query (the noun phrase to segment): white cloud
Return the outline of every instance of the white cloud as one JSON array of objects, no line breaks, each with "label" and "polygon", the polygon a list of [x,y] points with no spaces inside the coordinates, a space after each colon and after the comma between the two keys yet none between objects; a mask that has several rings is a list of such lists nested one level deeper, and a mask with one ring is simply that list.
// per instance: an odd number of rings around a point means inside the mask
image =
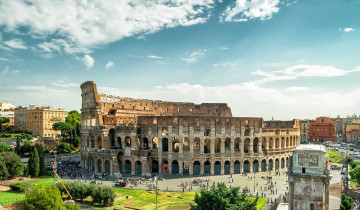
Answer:
[{"label": "white cloud", "polygon": [[252,74],[262,76],[263,78],[258,80],[252,81],[252,83],[261,84],[265,84],[263,83],[285,80],[294,80],[299,78],[322,77],[332,77],[343,76],[352,72],[356,72],[360,71],[360,67],[357,67],[351,70],[345,70],[337,68],[333,66],[311,65],[294,65],[296,66],[289,67],[283,70],[266,72],[258,70],[259,71],[252,72]]},{"label": "white cloud", "polygon": [[250,19],[257,19],[264,20],[271,19],[273,13],[277,13],[279,10],[279,5],[280,1],[278,0],[237,0],[234,6],[228,6],[226,10],[221,14],[220,21],[223,22],[244,22],[249,20]]},{"label": "white cloud", "polygon": [[107,69],[114,66],[114,63],[111,61],[109,61],[106,65],[106,69]]},{"label": "white cloud", "polygon": [[197,62],[199,58],[204,56],[207,50],[206,49],[202,50],[200,49],[191,53],[187,53],[187,54],[184,58],[180,59],[190,64],[190,63],[194,63]]},{"label": "white cloud", "polygon": [[241,63],[244,61],[240,60],[237,60],[233,61],[228,61],[226,62],[213,64],[214,69],[215,68],[219,68],[223,70],[238,71],[242,70],[241,69]]},{"label": "white cloud", "polygon": [[9,47],[19,49],[27,49],[27,45],[26,47],[23,41],[24,40],[18,39],[12,39],[7,41],[6,41],[3,43]]},{"label": "white cloud", "polygon": [[53,81],[49,82],[49,84],[55,87],[68,88],[79,88],[80,86],[80,85],[75,83],[67,82],[63,80],[55,80],[57,81]]},{"label": "white cloud", "polygon": [[132,55],[126,55],[129,57],[137,58],[142,59],[143,57],[144,56]]},{"label": "white cloud", "polygon": [[286,88],[286,90],[291,91],[304,91],[310,89],[307,87],[293,86]]},{"label": "white cloud", "polygon": [[162,57],[154,55],[149,55],[146,57],[153,59],[164,59]]},{"label": "white cloud", "polygon": [[29,29],[27,33],[34,37],[49,38],[57,36],[48,42],[62,47],[68,53],[90,53],[94,48],[132,36],[137,35],[141,36],[145,34],[156,32],[165,28],[171,28],[179,26],[188,26],[203,23],[207,21],[214,4],[214,0],[205,0],[201,1],[187,0],[140,1],[126,0],[109,0],[105,1],[97,0],[80,1],[66,0],[43,1],[33,0],[12,0],[10,1],[0,1],[0,26],[9,32],[17,32],[19,28],[24,27]]},{"label": "white cloud", "polygon": [[8,59],[4,57],[0,57],[0,61],[10,61]]},{"label": "white cloud", "polygon": [[93,67],[94,61],[94,60],[90,55],[86,54],[81,60],[82,60],[87,68],[88,69]]},{"label": "white cloud", "polygon": [[221,45],[220,50],[229,50],[229,48],[224,46],[222,46]]},{"label": "white cloud", "polygon": [[58,51],[60,51],[60,47],[56,44],[52,42],[44,42],[39,44],[38,43],[38,47],[42,49],[43,51],[48,52],[52,52],[53,50]]},{"label": "white cloud", "polygon": [[352,28],[346,28],[342,31],[346,32],[350,32],[356,30]]},{"label": "white cloud", "polygon": [[0,75],[4,76],[10,74],[16,74],[20,72],[20,70],[14,69],[12,69],[8,66],[7,66],[1,71]]}]

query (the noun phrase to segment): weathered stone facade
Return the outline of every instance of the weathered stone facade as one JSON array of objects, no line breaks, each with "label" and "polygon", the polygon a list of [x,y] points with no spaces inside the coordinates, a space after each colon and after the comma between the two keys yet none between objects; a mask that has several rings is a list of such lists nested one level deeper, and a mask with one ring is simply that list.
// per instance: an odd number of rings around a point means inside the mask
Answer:
[{"label": "weathered stone facade", "polygon": [[128,98],[115,97],[97,93],[96,84],[90,81],[81,84],[82,94],[82,134],[81,151],[84,167],[89,168],[93,171],[111,173],[115,175],[125,174],[149,176],[153,173],[174,174],[188,174],[192,175],[199,174],[234,174],[246,172],[273,170],[287,167],[291,150],[300,144],[299,120],[287,121],[274,121],[264,122],[262,118],[232,117],[231,110],[226,104],[204,104],[182,103],[132,99]]},{"label": "weathered stone facade", "polygon": [[329,185],[331,177],[325,148],[321,145],[301,145],[293,151],[293,155],[290,162],[289,173],[289,210],[318,210],[329,209]]}]

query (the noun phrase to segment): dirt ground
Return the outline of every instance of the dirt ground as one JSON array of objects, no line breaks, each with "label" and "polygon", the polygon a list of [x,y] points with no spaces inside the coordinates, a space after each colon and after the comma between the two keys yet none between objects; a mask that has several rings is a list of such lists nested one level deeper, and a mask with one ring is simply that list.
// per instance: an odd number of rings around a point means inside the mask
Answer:
[{"label": "dirt ground", "polygon": [[329,188],[330,194],[331,195],[332,195],[336,197],[341,198],[341,182],[336,183],[330,184],[330,190]]},{"label": "dirt ground", "polygon": [[22,203],[18,203],[20,204],[14,204],[2,207],[2,210],[23,210],[24,208],[24,204]]},{"label": "dirt ground", "polygon": [[8,186],[4,185],[0,185],[0,191],[7,191],[12,189]]}]

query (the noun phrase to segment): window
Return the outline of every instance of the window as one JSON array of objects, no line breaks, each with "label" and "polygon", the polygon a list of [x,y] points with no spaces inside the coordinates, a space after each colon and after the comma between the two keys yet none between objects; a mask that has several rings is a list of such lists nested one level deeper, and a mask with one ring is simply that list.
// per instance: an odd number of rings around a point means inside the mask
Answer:
[{"label": "window", "polygon": [[305,167],[302,168],[302,173],[307,173],[305,171]]},{"label": "window", "polygon": [[135,106],[131,107],[134,109],[135,109]]},{"label": "window", "polygon": [[310,210],[314,210],[315,209],[314,204],[315,203],[310,203]]}]

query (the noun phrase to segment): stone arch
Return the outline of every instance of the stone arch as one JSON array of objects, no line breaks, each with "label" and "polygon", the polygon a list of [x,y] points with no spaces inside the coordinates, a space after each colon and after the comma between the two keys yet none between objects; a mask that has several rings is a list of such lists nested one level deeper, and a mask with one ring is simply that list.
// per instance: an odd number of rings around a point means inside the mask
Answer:
[{"label": "stone arch", "polygon": [[244,153],[249,153],[250,141],[249,137],[248,139],[247,137],[244,142]]},{"label": "stone arch", "polygon": [[193,150],[194,152],[199,151],[200,151],[200,144],[201,146],[200,142],[200,138],[199,137],[195,137],[197,138],[194,138],[193,146]]},{"label": "stone arch", "polygon": [[180,147],[180,143],[178,138],[177,137],[173,137],[172,146],[172,152],[179,152]]},{"label": "stone arch", "polygon": [[125,138],[125,146],[127,147],[131,147],[132,144],[131,137],[127,136]]},{"label": "stone arch", "polygon": [[277,157],[275,160],[275,170],[279,170],[279,160]]},{"label": "stone arch", "polygon": [[269,171],[272,171],[273,169],[273,160],[271,159],[269,159],[269,161],[268,165]]},{"label": "stone arch", "polygon": [[91,171],[95,172],[95,162],[94,158],[91,158]]},{"label": "stone arch", "polygon": [[119,149],[122,149],[122,144],[121,137],[117,137],[117,144]]},{"label": "stone arch", "polygon": [[152,173],[159,173],[159,164],[157,160],[152,160],[151,165]]},{"label": "stone arch", "polygon": [[250,162],[247,160],[245,160],[244,163],[244,173],[250,173]]},{"label": "stone arch", "polygon": [[234,151],[237,152],[241,150],[241,147],[240,149],[241,145],[241,139],[238,137],[237,137],[234,142]]},{"label": "stone arch", "polygon": [[220,153],[221,151],[221,139],[220,138],[216,138],[214,144],[214,149],[215,153]]},{"label": "stone arch", "polygon": [[253,172],[259,172],[259,162],[256,158],[254,161],[253,159]]},{"label": "stone arch", "polygon": [[280,146],[280,142],[279,138],[276,138],[275,143],[275,148],[279,148]]},{"label": "stone arch", "polygon": [[253,151],[254,153],[258,153],[259,151],[258,152],[259,144],[259,140],[256,136],[256,138],[254,138],[253,143]]},{"label": "stone arch", "polygon": [[281,148],[285,148],[285,138],[283,136],[281,139]]},{"label": "stone arch", "polygon": [[207,138],[207,139],[204,140],[204,153],[210,153],[211,151],[211,140]]},{"label": "stone arch", "polygon": [[193,175],[200,175],[200,169],[201,165],[200,167],[200,162],[198,161],[194,161],[193,166]]},{"label": "stone arch", "polygon": [[158,143],[158,138],[156,137],[155,136],[152,140],[153,149],[158,149],[159,141]]},{"label": "stone arch", "polygon": [[140,128],[137,128],[137,132],[135,132],[139,135],[143,134],[142,133],[142,128],[138,127]]},{"label": "stone arch", "polygon": [[166,137],[162,138],[162,152],[168,152],[168,138],[164,138]]},{"label": "stone arch", "polygon": [[265,172],[267,167],[266,166],[266,161],[264,158],[261,163],[261,171],[264,172]]},{"label": "stone arch", "polygon": [[274,141],[272,137],[270,137],[269,142],[269,148],[274,148],[275,144],[274,146]]},{"label": "stone arch", "polygon": [[125,174],[126,174],[130,175],[131,173],[131,161],[130,160],[126,160],[125,163],[124,167],[125,171],[124,170]]},{"label": "stone arch", "polygon": [[211,172],[211,164],[209,160],[208,160],[204,162],[204,174],[210,174]]},{"label": "stone arch", "polygon": [[98,149],[102,149],[102,140],[101,136],[98,136],[97,139],[97,145]]},{"label": "stone arch", "polygon": [[283,169],[285,166],[285,159],[283,158],[281,158],[281,168]]},{"label": "stone arch", "polygon": [[224,166],[224,172],[226,175],[230,174],[230,161],[225,161]]},{"label": "stone arch", "polygon": [[115,128],[114,130],[113,128],[109,130],[109,136],[110,144],[110,148],[116,147],[115,146],[115,139],[116,133]]},{"label": "stone arch", "polygon": [[267,149],[266,146],[266,138],[262,138],[262,151],[265,151]]},{"label": "stone arch", "polygon": [[289,160],[287,156],[286,158],[286,167],[290,166],[289,165],[289,161],[288,163]]},{"label": "stone arch", "polygon": [[95,148],[95,140],[93,136],[90,136],[89,138],[90,148]]},{"label": "stone arch", "polygon": [[98,159],[97,164],[97,172],[100,173],[102,172],[102,160],[100,159]]},{"label": "stone arch", "polygon": [[110,164],[109,160],[106,160],[105,163],[105,173],[110,174]]},{"label": "stone arch", "polygon": [[290,137],[290,147],[294,146],[293,144],[293,140],[291,135]]},{"label": "stone arch", "polygon": [[231,150],[231,139],[230,138],[226,138],[225,141],[225,152],[230,152]]},{"label": "stone arch", "polygon": [[189,138],[185,137],[183,140],[183,152],[188,152],[190,149],[190,142]]},{"label": "stone arch", "polygon": [[172,163],[172,174],[179,174],[179,164],[177,160],[173,160]]},{"label": "stone arch", "polygon": [[289,137],[286,137],[286,141],[285,139],[286,143],[286,147],[289,147]]},{"label": "stone arch", "polygon": [[169,170],[168,166],[168,162],[165,158],[162,162],[162,173],[164,174],[168,174]]},{"label": "stone arch", "polygon": [[221,162],[220,161],[216,161],[214,164],[214,174],[217,175],[221,175]]},{"label": "stone arch", "polygon": [[250,129],[248,127],[245,131],[244,136],[250,136]]},{"label": "stone arch", "polygon": [[167,136],[168,134],[168,132],[166,128],[163,128],[162,131],[162,136]]},{"label": "stone arch", "polygon": [[237,160],[234,162],[234,174],[240,174],[241,171],[240,162],[241,161]]},{"label": "stone arch", "polygon": [[143,146],[142,144],[143,149],[147,150],[148,148],[149,150],[149,141],[147,137],[144,137],[143,140]]},{"label": "stone arch", "polygon": [[123,153],[121,152],[120,151],[117,155],[118,164],[119,170],[122,175],[123,172],[123,165],[121,159],[122,161]]},{"label": "stone arch", "polygon": [[183,161],[183,175],[189,175],[189,166],[191,164],[187,161]]},{"label": "stone arch", "polygon": [[135,164],[135,175],[137,175],[141,176],[142,174],[142,163],[140,161],[136,161]]}]

